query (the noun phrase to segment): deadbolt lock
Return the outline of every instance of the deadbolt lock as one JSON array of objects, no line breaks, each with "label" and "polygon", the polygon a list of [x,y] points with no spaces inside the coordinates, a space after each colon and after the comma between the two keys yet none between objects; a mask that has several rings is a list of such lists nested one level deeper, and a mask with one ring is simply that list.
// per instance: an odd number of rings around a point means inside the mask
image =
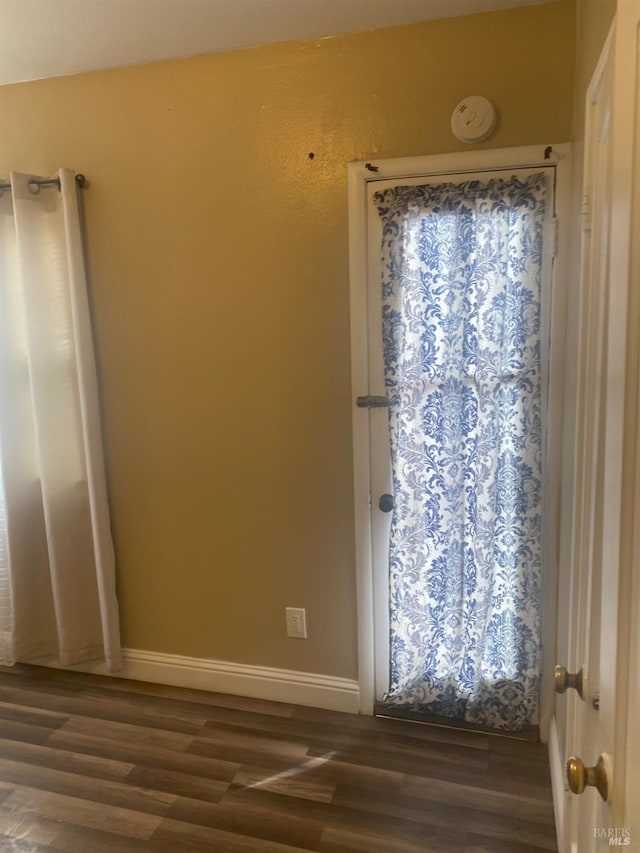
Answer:
[{"label": "deadbolt lock", "polygon": [[379,509],[383,512],[388,513],[392,511],[394,504],[394,499],[392,495],[386,493],[381,495],[378,502]]}]

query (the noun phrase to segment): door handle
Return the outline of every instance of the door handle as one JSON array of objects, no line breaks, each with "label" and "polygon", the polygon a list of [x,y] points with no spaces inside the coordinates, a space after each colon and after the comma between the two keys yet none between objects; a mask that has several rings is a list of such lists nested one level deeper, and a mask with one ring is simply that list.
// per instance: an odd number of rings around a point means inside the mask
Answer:
[{"label": "door handle", "polygon": [[389,400],[387,396],[381,395],[368,395],[364,396],[360,396],[356,398],[356,406],[359,408],[384,408],[389,407]]},{"label": "door handle", "polygon": [[554,675],[555,691],[560,694],[564,693],[569,688],[575,689],[578,693],[581,699],[583,698],[583,671],[582,667],[577,673],[569,673],[564,666],[558,665],[554,669]]},{"label": "door handle", "polygon": [[381,495],[378,502],[379,509],[383,512],[387,513],[392,511],[394,504],[394,497],[390,494],[386,493]]},{"label": "door handle", "polygon": [[605,802],[608,800],[611,777],[611,763],[608,755],[601,753],[595,766],[591,767],[586,767],[581,759],[573,756],[568,759],[566,767],[568,784],[571,791],[575,794],[582,794],[587,787],[591,786],[596,788]]}]

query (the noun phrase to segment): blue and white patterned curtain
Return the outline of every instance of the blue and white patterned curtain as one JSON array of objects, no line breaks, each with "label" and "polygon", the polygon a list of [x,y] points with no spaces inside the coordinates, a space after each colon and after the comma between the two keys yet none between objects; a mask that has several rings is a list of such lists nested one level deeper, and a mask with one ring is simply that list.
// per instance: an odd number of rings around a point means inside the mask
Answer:
[{"label": "blue and white patterned curtain", "polygon": [[545,177],[539,175],[421,186],[399,186],[377,193],[374,199],[383,225],[382,259],[383,333],[395,499],[390,540],[390,689],[385,703],[512,731],[536,721],[539,680],[542,516],[541,499],[542,457],[540,319],[543,220],[545,213]]}]

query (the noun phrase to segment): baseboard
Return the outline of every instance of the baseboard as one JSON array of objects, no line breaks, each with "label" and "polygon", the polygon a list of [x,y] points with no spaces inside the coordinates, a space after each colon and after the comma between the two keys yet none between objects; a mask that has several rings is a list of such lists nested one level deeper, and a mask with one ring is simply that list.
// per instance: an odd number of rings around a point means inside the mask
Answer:
[{"label": "baseboard", "polygon": [[560,747],[556,718],[554,714],[550,719],[548,747],[550,766],[550,770],[555,818],[558,850],[563,851],[564,840],[566,791],[565,782],[564,762]]},{"label": "baseboard", "polygon": [[[351,713],[359,713],[359,686],[357,681],[334,676],[197,658],[132,649],[123,649],[123,667],[121,671],[112,675],[123,678],[282,702]],[[93,662],[64,668],[103,675],[110,675],[102,662]],[[53,658],[40,658],[29,663],[61,668],[60,664]]]}]

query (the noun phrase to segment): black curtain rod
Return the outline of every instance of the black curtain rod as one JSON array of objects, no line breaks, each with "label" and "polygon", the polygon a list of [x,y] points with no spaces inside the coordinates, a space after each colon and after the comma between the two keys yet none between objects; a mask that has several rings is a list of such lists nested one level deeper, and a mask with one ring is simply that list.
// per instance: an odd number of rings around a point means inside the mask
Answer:
[{"label": "black curtain rod", "polygon": [[[30,186],[34,184],[39,187],[46,186],[57,186],[58,190],[60,190],[60,182],[59,178],[51,178],[47,179],[32,179],[29,183]],[[85,175],[80,173],[75,176],[76,185],[81,189],[86,187],[87,183]],[[0,183],[0,191],[9,190],[12,188],[10,183]]]}]

